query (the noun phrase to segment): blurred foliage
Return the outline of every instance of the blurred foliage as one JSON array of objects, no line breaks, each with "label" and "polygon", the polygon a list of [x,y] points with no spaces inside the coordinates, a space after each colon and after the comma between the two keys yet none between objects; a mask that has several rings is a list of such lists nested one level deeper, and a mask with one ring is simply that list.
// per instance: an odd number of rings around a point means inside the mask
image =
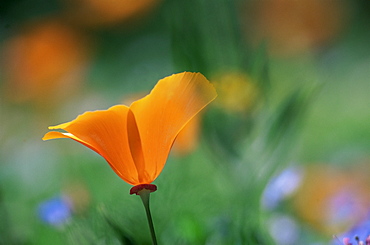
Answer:
[{"label": "blurred foliage", "polygon": [[[219,97],[199,119],[197,137],[188,137],[198,145],[191,153],[171,155],[161,176],[155,182],[159,189],[151,198],[152,213],[160,244],[328,244],[332,236],[325,225],[322,215],[313,211],[330,203],[336,196],[335,188],[322,188],[320,192],[306,191],[332,185],[347,188],[346,183],[356,183],[356,195],[342,201],[363,200],[366,208],[370,207],[369,197],[361,193],[369,193],[369,182],[353,181],[364,178],[359,172],[368,173],[370,147],[369,83],[370,47],[369,15],[370,5],[368,1],[302,1],[302,7],[289,0],[235,1],[179,0],[148,1],[145,7],[136,6],[133,16],[126,11],[110,10],[106,4],[104,11],[122,15],[113,20],[105,20],[97,2],[92,0],[78,1],[78,6],[62,0],[3,0],[0,5],[0,218],[0,244],[130,244],[150,244],[144,210],[138,198],[129,195],[129,186],[119,179],[102,159],[82,146],[66,141],[44,143],[40,140],[48,126],[67,121],[87,110],[104,109],[124,101],[134,94],[149,92],[159,78],[184,70],[202,72],[217,88]],[[306,177],[299,192],[283,200],[273,209],[265,208],[260,202],[270,181],[287,166],[301,166]],[[37,215],[40,205],[56,197],[68,198],[72,215],[64,224],[56,226],[45,222]],[[42,39],[33,29],[51,23],[60,23],[51,29],[64,37]],[[292,221],[287,231],[275,230],[280,216]],[[349,208],[348,217],[355,217],[361,224],[369,218]],[[340,173],[341,179],[334,175],[318,174],[327,167]],[[65,45],[68,33],[74,33],[75,45]],[[89,21],[75,17],[88,16]],[[346,232],[345,227],[335,232]],[[281,188],[290,188],[287,182]]]}]

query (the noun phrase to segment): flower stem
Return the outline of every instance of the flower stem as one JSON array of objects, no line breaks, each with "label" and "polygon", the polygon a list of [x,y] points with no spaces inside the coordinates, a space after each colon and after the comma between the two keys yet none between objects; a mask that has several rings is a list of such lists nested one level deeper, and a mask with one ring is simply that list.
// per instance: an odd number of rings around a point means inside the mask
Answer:
[{"label": "flower stem", "polygon": [[150,190],[144,189],[138,192],[145,208],[146,213],[150,231],[153,244],[153,245],[157,245],[157,241],[154,228],[153,222],[150,210],[149,204]]}]

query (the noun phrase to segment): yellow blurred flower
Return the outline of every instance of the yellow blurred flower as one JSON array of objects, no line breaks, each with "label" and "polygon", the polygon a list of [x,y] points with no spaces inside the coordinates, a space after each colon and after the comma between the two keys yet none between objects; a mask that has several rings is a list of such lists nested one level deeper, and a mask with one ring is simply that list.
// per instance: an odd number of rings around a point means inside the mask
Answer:
[{"label": "yellow blurred flower", "polygon": [[252,108],[256,101],[258,94],[258,90],[256,86],[248,75],[244,73],[238,72],[224,72],[212,76],[211,80],[215,87],[218,92],[218,97],[215,101],[216,105],[228,111],[235,112],[245,112]]}]

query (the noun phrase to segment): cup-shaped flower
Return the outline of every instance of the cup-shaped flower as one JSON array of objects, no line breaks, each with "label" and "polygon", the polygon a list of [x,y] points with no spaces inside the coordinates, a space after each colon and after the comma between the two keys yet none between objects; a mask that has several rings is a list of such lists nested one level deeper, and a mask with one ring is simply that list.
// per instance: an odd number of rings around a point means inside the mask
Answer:
[{"label": "cup-shaped flower", "polygon": [[86,112],[72,121],[48,128],[51,129],[60,129],[66,132],[54,131],[46,133],[42,140],[61,138],[70,138],[90,148],[102,156],[119,177],[128,183],[135,186],[147,186],[155,180],[161,172],[165,164],[171,148],[179,132],[190,120],[217,96],[216,92],[212,84],[200,73],[183,72],[161,79],[153,89],[149,95],[132,103],[129,107],[124,105],[117,105],[105,110]]}]

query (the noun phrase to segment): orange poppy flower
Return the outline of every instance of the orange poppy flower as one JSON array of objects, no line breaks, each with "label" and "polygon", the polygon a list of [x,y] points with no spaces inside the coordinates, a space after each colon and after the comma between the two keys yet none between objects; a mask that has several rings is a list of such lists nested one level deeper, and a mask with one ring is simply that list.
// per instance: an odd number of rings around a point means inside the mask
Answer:
[{"label": "orange poppy flower", "polygon": [[[201,112],[191,119],[179,133],[176,138],[171,151],[177,156],[183,156],[190,153],[196,149],[198,141],[200,131],[201,121]],[[130,104],[134,101],[144,96],[144,93],[134,93],[126,96],[124,100],[123,99],[123,104]]]},{"label": "orange poppy flower", "polygon": [[106,110],[87,112],[79,116],[73,121],[50,127],[48,129],[61,129],[67,132],[52,131],[47,133],[42,140],[61,138],[70,138],[88,147],[104,157],[116,174],[125,181],[134,186],[131,190],[131,194],[136,193],[144,188],[155,192],[156,187],[150,184],[158,177],[164,166],[173,143],[176,137],[183,127],[199,112],[217,96],[215,89],[201,73],[182,72],[165,78],[159,81],[150,94],[143,98],[134,102],[128,107],[124,105],[117,105]]}]

